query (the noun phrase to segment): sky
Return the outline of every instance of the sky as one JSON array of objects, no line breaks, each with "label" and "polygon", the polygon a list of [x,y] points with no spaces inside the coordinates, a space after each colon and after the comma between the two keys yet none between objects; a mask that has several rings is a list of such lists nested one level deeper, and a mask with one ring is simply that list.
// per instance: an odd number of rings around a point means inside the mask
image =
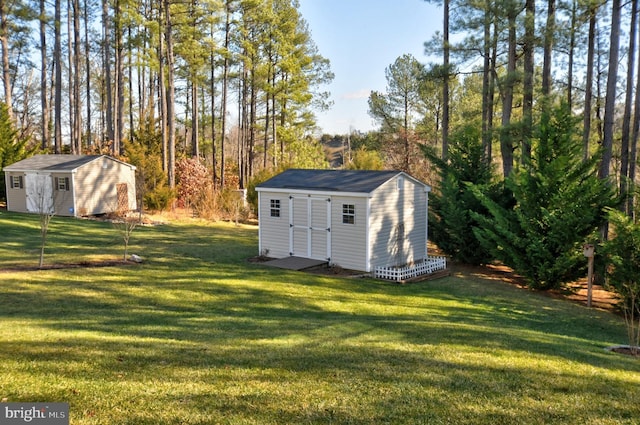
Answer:
[{"label": "sky", "polygon": [[419,61],[425,64],[438,61],[424,54],[424,42],[430,40],[436,31],[442,31],[442,9],[422,0],[299,0],[301,16],[307,21],[312,38],[318,47],[319,53],[331,61],[331,69],[335,76],[333,82],[324,88],[330,92],[333,105],[328,112],[315,112],[321,132],[331,134],[345,134],[355,131],[369,131],[377,127],[368,113],[368,98],[371,91],[386,92],[385,70],[404,54],[411,54]]}]

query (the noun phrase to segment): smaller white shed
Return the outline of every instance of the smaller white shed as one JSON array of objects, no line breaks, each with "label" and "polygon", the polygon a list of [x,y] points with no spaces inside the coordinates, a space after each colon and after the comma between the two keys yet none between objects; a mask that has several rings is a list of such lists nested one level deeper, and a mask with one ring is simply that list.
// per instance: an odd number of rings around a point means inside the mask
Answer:
[{"label": "smaller white shed", "polygon": [[333,170],[315,170],[289,169],[257,186],[259,211],[259,254],[277,258],[291,256],[323,260],[346,269],[373,272],[379,268],[390,267],[395,268],[427,261],[428,197],[430,187],[402,171]]},{"label": "smaller white shed", "polygon": [[136,196],[135,173],[136,167],[106,155],[82,155],[47,154],[34,156],[4,167],[7,197],[7,210],[19,212],[50,212],[57,215],[68,216],[81,216],[101,214],[119,210],[128,211],[136,209]]}]

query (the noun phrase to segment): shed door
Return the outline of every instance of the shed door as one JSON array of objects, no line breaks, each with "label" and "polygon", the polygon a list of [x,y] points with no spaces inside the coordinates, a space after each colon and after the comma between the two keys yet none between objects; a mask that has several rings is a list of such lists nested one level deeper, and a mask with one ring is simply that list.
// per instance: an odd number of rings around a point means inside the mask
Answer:
[{"label": "shed door", "polygon": [[330,208],[331,202],[330,198],[320,198],[308,196],[290,196],[290,254],[294,256],[323,260],[330,260],[331,254],[330,249],[331,245],[330,214]]},{"label": "shed door", "polygon": [[49,174],[26,173],[25,178],[25,186],[27,211],[37,213],[53,213],[53,194],[52,179]]},{"label": "shed door", "polygon": [[126,183],[121,183],[116,185],[117,197],[117,207],[119,212],[129,211],[128,188]]}]

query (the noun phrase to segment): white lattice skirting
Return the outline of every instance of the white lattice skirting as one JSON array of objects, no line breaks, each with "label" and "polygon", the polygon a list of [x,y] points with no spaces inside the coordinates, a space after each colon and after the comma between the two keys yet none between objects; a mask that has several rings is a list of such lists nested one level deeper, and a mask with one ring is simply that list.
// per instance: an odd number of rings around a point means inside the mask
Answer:
[{"label": "white lattice skirting", "polygon": [[427,259],[419,263],[414,264],[402,267],[389,266],[383,267],[376,267],[374,275],[377,278],[391,280],[399,282],[427,274],[446,269],[446,257],[434,256],[429,256]]}]

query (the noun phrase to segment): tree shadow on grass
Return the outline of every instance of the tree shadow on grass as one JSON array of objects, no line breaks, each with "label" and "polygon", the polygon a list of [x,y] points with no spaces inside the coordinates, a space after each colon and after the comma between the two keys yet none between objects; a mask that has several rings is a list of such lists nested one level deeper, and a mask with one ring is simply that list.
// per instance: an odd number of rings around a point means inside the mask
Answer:
[{"label": "tree shadow on grass", "polygon": [[[200,412],[182,423],[252,422],[261,423],[417,423],[422,422],[489,423],[532,423],[522,418],[536,418],[533,423],[601,422],[614,410],[622,420],[638,413],[632,392],[640,365],[607,353],[603,349],[611,335],[624,335],[622,325],[602,311],[584,316],[559,301],[521,293],[517,297],[502,289],[451,277],[419,286],[401,287],[369,280],[343,280],[231,263],[212,264],[193,256],[177,268],[163,257],[137,268],[31,273],[28,278],[10,277],[1,284],[0,317],[4,323],[20,324],[44,340],[5,336],[0,353],[0,364],[17,368],[13,373],[34,375],[48,384],[26,394],[2,377],[3,398],[37,398],[58,391],[75,405],[87,405],[87,389],[78,389],[89,381],[102,383],[112,401],[99,400],[99,409],[115,402],[121,410],[128,397],[148,406],[146,413],[127,408],[125,423],[176,423],[180,415]],[[563,406],[575,400],[584,405],[584,413],[562,413]],[[148,417],[164,407],[176,413],[166,418]],[[547,370],[559,358],[565,369]],[[64,381],[62,390],[51,389],[57,379]],[[599,379],[578,371],[590,367]],[[616,378],[614,373],[627,370],[628,378]],[[621,403],[608,411],[600,406]]]}]

